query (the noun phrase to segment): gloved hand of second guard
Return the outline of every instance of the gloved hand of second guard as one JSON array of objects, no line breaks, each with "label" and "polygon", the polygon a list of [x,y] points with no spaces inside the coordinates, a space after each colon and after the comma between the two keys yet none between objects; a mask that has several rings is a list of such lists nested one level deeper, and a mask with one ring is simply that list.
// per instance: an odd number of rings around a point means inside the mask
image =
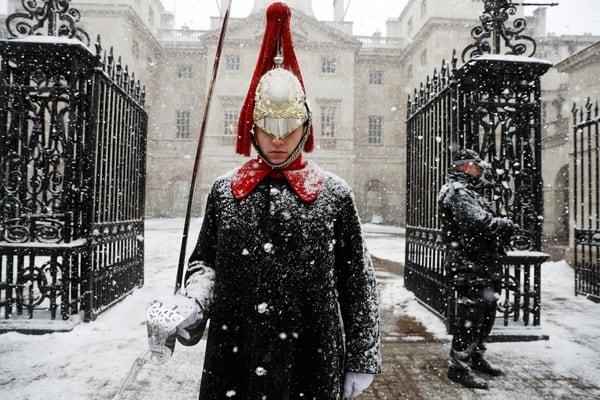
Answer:
[{"label": "gloved hand of second guard", "polygon": [[370,374],[362,373],[348,372],[345,377],[344,385],[343,398],[346,399],[350,399],[359,396],[363,391],[369,387],[373,380],[374,375]]}]

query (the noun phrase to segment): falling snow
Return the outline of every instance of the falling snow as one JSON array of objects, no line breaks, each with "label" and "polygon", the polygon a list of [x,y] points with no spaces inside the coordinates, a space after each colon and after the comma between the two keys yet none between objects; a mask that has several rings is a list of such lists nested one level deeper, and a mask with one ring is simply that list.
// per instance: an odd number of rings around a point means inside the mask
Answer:
[{"label": "falling snow", "polygon": [[[15,400],[36,400],[59,399],[82,400],[110,399],[117,391],[135,359],[147,349],[145,320],[146,308],[152,299],[172,294],[183,219],[153,219],[146,222],[146,249],[145,284],[119,303],[99,316],[94,322],[76,325],[71,332],[33,336],[16,333],[0,335],[0,398]],[[557,373],[581,376],[584,380],[600,385],[600,351],[596,343],[600,334],[599,305],[573,293],[573,269],[564,261],[546,263],[542,265],[542,331],[550,340],[536,342],[494,343],[491,350],[523,361],[538,360],[553,366]],[[125,394],[127,399],[162,400],[197,400],[205,343],[203,339],[196,347],[177,346],[172,359],[161,365],[148,364],[142,368],[137,378]],[[401,276],[378,271],[378,276],[386,275],[380,288],[380,307],[400,309],[423,323],[431,334],[442,339],[448,339],[443,322],[418,303],[413,294],[404,288]],[[366,225],[367,244],[371,253],[379,258],[404,262],[404,240],[392,233],[399,231],[394,227]],[[201,221],[194,219],[191,224],[191,236],[196,237]],[[560,388],[549,389],[557,398],[561,398]]]}]

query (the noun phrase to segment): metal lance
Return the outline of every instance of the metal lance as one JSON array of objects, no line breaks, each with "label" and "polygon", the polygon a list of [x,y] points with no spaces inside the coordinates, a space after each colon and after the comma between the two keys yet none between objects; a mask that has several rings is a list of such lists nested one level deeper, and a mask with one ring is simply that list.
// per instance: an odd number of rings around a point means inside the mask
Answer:
[{"label": "metal lance", "polygon": [[199,136],[191,180],[183,231],[182,240],[177,270],[174,292],[175,294],[181,288],[182,284],[185,262],[187,244],[193,199],[194,191],[200,163],[205,132],[210,104],[215,83],[222,49],[228,21],[232,1],[230,1],[224,15],[220,34],[217,46],[213,68],[212,78],[210,84],[205,103],[204,113]]},{"label": "metal lance", "polygon": [[[198,142],[190,187],[180,255],[178,266],[175,288],[175,294],[181,286],[183,274],[186,247],[189,228],[191,210],[193,199],[193,195],[201,156],[203,140],[205,133],[209,107],[217,75],[217,72],[230,12],[232,0],[230,1],[224,14],[213,67],[212,77],[206,99],[203,118]],[[152,354],[151,350],[146,350],[137,357],[124,380],[121,384],[118,391],[111,400],[121,400],[127,388],[133,383],[141,369],[146,363],[151,362],[159,364],[167,360],[164,359],[158,360]]]}]

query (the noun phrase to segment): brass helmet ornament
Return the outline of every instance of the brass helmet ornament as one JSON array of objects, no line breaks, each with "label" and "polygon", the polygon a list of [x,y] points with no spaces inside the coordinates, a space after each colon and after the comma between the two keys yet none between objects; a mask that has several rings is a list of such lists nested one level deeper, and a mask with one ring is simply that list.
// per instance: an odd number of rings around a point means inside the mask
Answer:
[{"label": "brass helmet ornament", "polygon": [[276,68],[269,71],[261,77],[256,90],[255,97],[255,104],[253,114],[253,120],[255,125],[271,136],[282,139],[309,120],[309,111],[306,102],[303,89],[297,77],[290,72],[282,68],[277,64]]},{"label": "brass helmet ornament", "polygon": [[[285,3],[277,2],[267,7],[265,32],[257,63],[245,101],[240,112],[236,152],[248,156],[250,155],[250,145],[253,144],[262,160],[274,168],[284,168],[295,160],[302,150],[309,152],[313,150],[313,131],[310,110],[307,104],[303,80],[295,54],[290,28],[291,10]],[[273,137],[282,139],[302,125],[306,127],[302,139],[296,149],[283,164],[271,165],[262,154],[256,145],[253,136],[254,125]]]}]

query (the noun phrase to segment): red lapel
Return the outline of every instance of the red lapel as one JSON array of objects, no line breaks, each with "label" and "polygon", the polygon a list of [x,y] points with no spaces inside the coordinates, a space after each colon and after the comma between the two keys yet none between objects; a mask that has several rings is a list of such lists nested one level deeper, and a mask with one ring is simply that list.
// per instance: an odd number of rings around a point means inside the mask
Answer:
[{"label": "red lapel", "polygon": [[284,176],[300,199],[305,202],[310,202],[314,200],[318,194],[322,186],[324,180],[323,171],[313,163],[304,161],[300,155],[295,161],[283,170],[279,170],[273,169],[265,163],[259,158],[248,161],[233,173],[231,185],[234,197],[239,200],[244,198],[249,195],[260,182],[269,174],[275,178]]}]

